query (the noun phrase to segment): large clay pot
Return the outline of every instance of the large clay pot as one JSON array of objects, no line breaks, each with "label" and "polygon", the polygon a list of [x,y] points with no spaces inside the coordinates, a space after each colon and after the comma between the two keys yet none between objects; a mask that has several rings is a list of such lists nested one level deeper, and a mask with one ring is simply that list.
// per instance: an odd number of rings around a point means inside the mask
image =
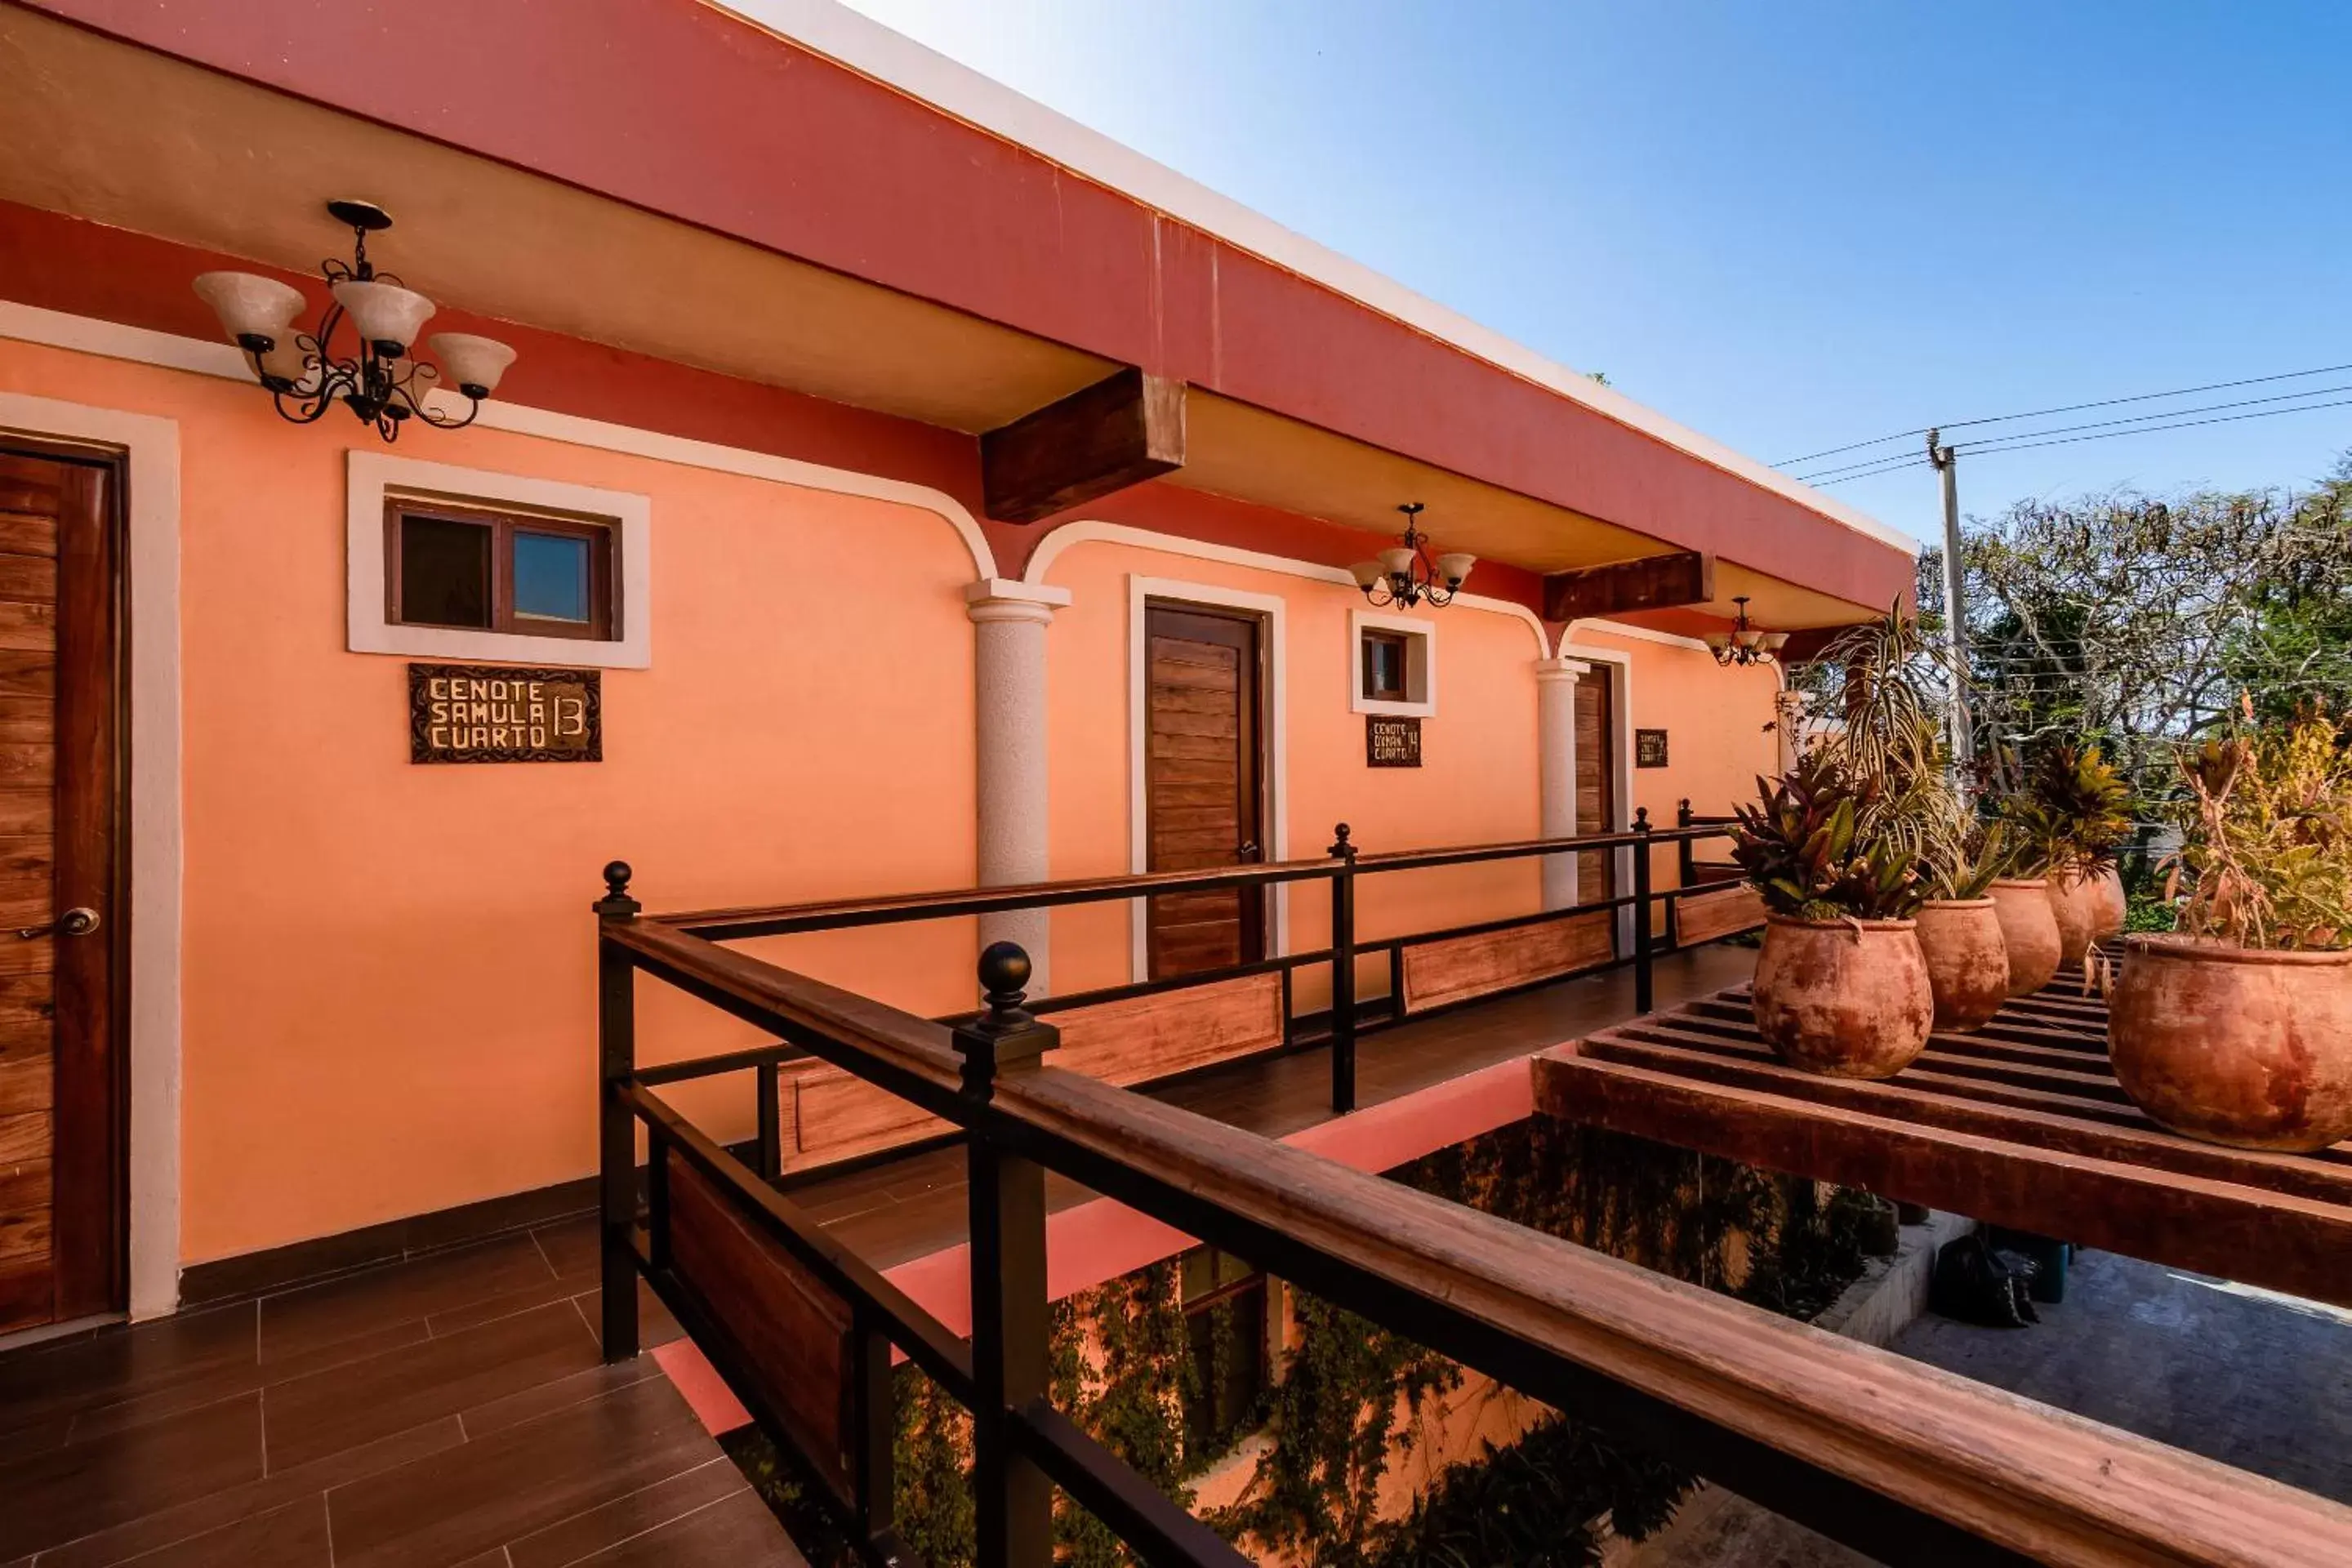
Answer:
[{"label": "large clay pot", "polygon": [[2080,968],[2094,939],[2100,896],[2094,882],[2073,873],[2052,874],[2047,882],[2047,893],[2059,934],[2061,968]]},{"label": "large clay pot", "polygon": [[2154,1121],[2186,1135],[2237,1147],[2313,1152],[2352,1135],[2352,952],[2274,952],[2246,949],[2168,934],[2129,937],[2111,1005],[2109,1042],[2113,1068],[2125,1090]]},{"label": "large clay pot", "polygon": [[1934,1005],[1934,1027],[1939,1031],[1967,1032],[1990,1020],[2010,997],[2008,956],[1996,905],[1990,897],[1969,900],[1930,900],[1917,912],[1916,935],[1927,965]]},{"label": "large clay pot", "polygon": [[2040,879],[2003,879],[1992,882],[1989,893],[1994,902],[2008,959],[2010,994],[2013,996],[2032,993],[2047,984],[2058,971],[2061,952],[2060,934],[2047,881]]},{"label": "large clay pot", "polygon": [[1784,1060],[1802,1069],[1832,1076],[1871,1079],[1891,1078],[1914,1059],[1926,1046],[1935,1011],[1927,968],[1911,921],[1810,921],[1769,917],[1752,985],[1759,1032]]},{"label": "large clay pot", "polygon": [[2128,902],[2118,868],[2112,864],[2101,866],[2090,879],[2089,886],[2093,890],[2092,942],[2095,944],[2121,935],[2126,922]]}]

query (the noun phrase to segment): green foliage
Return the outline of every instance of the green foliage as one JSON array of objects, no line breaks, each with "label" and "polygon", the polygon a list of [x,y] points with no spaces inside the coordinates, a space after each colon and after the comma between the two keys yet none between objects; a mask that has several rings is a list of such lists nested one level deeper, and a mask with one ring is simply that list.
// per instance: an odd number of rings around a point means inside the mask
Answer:
[{"label": "green foliage", "polygon": [[1937,844],[1926,865],[1931,898],[1952,900],[1970,900],[1985,897],[1995,880],[2010,874],[2023,852],[2023,845],[2006,823],[1972,823]]},{"label": "green foliage", "polygon": [[2000,816],[2015,833],[2020,847],[2020,866],[2024,874],[2084,877],[2115,861],[2134,826],[2135,802],[2130,785],[2103,758],[2098,745],[2081,748],[2057,742],[2039,748],[2025,769],[2023,789],[2000,802]]},{"label": "green foliage", "polygon": [[1378,1568],[1590,1568],[1601,1561],[1590,1521],[1605,1509],[1617,1533],[1638,1542],[1663,1527],[1695,1482],[1689,1474],[1643,1453],[1619,1447],[1591,1426],[1553,1414],[1504,1449],[1486,1444],[1481,1456],[1446,1467],[1405,1518],[1388,1527],[1370,1562]]},{"label": "green foliage", "polygon": [[1876,781],[1856,778],[1829,756],[1815,752],[1801,758],[1796,768],[1776,781],[1757,780],[1762,803],[1735,806],[1734,856],[1773,913],[1803,920],[1903,919],[1916,911],[1927,893],[1913,854],[1893,837],[1865,837],[1858,826],[1880,798]]},{"label": "green foliage", "polygon": [[[1056,1303],[1052,1395],[1055,1405],[1123,1462],[1174,1500],[1189,1508],[1193,1497],[1188,1482],[1216,1453],[1193,1450],[1182,1420],[1186,1399],[1197,1394],[1197,1374],[1189,1349],[1174,1262],[1171,1259],[1109,1281],[1077,1302]],[[1109,1528],[1058,1496],[1055,1526],[1058,1562],[1075,1568],[1117,1568],[1131,1560]],[[1086,1354],[1084,1330],[1090,1325],[1098,1358]]]},{"label": "green foliage", "polygon": [[2184,839],[2167,892],[2175,891],[2185,870],[2192,888],[2180,911],[2179,928],[2190,935],[2218,937],[2238,945],[2271,949],[2334,949],[2352,944],[2352,752],[2337,722],[2313,710],[2285,723],[2257,724],[2254,705],[2247,700],[2241,723],[2226,734],[2179,751],[2178,763],[2188,794],[2179,811]]},{"label": "green foliage", "polygon": [[1376,1532],[1379,1488],[1393,1449],[1410,1452],[1425,1402],[1460,1385],[1462,1373],[1451,1361],[1367,1320],[1302,1292],[1294,1297],[1299,1341],[1273,1394],[1266,1430],[1271,1444],[1258,1459],[1244,1494],[1233,1507],[1209,1515],[1212,1526],[1234,1538],[1247,1537],[1293,1561],[1319,1567],[1362,1564]]}]

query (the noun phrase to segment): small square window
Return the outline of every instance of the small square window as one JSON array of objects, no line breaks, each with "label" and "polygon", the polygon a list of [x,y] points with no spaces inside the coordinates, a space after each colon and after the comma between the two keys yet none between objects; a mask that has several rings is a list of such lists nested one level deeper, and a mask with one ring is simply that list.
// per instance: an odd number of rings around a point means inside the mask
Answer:
[{"label": "small square window", "polygon": [[387,621],[395,624],[612,641],[617,621],[612,574],[613,529],[610,523],[504,512],[394,497],[386,502]]},{"label": "small square window", "polygon": [[1410,649],[1404,634],[1370,629],[1362,634],[1362,697],[1371,700],[1404,701],[1408,700]]}]

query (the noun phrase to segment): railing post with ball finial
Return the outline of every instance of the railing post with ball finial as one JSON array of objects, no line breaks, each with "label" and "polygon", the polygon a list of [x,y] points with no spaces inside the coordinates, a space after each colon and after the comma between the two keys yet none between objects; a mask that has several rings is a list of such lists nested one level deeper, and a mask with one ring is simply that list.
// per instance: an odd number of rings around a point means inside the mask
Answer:
[{"label": "railing post with ball finial", "polygon": [[643,906],[627,891],[633,873],[629,864],[615,859],[604,868],[606,895],[592,905],[599,919],[598,965],[599,1054],[599,1148],[601,1231],[601,1341],[605,1362],[631,1360],[637,1352],[639,1334],[636,1288],[637,1260],[633,1238],[637,1198],[635,1121],[620,1092],[635,1073],[634,968],[628,951],[609,938],[607,927],[635,920]]},{"label": "railing post with ball finial", "polygon": [[[1046,1568],[1053,1555],[1053,1488],[1046,1477],[1017,1447],[1011,1414],[1049,1396],[1050,1312],[1046,1274],[1044,1168],[1002,1145],[982,1122],[974,1122],[967,1138],[973,1374],[973,1479],[978,1568]],[[1003,1076],[1036,1069],[1042,1054],[1058,1045],[1058,1032],[1023,1008],[1032,962],[1018,943],[1000,941],[981,953],[978,970],[986,1005],[980,1017],[953,1030],[953,1046],[962,1058],[962,1094],[984,1105]]]},{"label": "railing post with ball finial", "polygon": [[1334,1114],[1351,1113],[1356,1104],[1357,990],[1355,955],[1355,863],[1359,850],[1350,840],[1351,827],[1343,822],[1335,826],[1335,841],[1328,852],[1337,863],[1331,883],[1331,1104]]}]

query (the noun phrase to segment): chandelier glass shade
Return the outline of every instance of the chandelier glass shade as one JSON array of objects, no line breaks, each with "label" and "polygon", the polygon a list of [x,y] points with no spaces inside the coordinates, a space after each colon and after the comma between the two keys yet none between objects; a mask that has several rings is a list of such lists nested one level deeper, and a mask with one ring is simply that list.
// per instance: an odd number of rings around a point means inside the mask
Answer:
[{"label": "chandelier glass shade", "polygon": [[1428,537],[1417,531],[1417,517],[1424,509],[1423,502],[1402,504],[1397,510],[1407,517],[1407,527],[1400,545],[1381,552],[1377,559],[1355,563],[1349,571],[1368,601],[1376,607],[1397,605],[1411,609],[1424,602],[1437,609],[1450,605],[1475,563],[1476,556],[1467,552],[1448,552],[1438,555],[1433,563],[1426,552]]},{"label": "chandelier glass shade", "polygon": [[[296,324],[308,301],[301,291],[277,279],[233,271],[206,272],[194,279],[194,291],[215,311],[229,340],[243,350],[258,382],[273,395],[279,414],[295,424],[313,423],[339,403],[390,443],[411,418],[446,430],[469,425],[517,356],[515,349],[490,338],[462,332],[439,332],[426,338],[433,363],[416,356],[415,340],[436,309],[432,300],[373,266],[365,253],[368,235],[390,227],[390,216],[370,203],[339,200],[327,205],[331,215],[354,230],[353,259],[329,258],[320,267],[332,300],[312,333]],[[451,389],[467,401],[461,414],[428,401],[436,389]],[[347,321],[352,329],[350,353],[337,353],[338,333]]]},{"label": "chandelier glass shade", "polygon": [[1749,596],[1738,595],[1733,601],[1738,608],[1736,622],[1730,631],[1706,634],[1705,640],[1718,665],[1728,667],[1779,662],[1778,654],[1790,638],[1786,632],[1762,630],[1748,623],[1746,608]]}]

